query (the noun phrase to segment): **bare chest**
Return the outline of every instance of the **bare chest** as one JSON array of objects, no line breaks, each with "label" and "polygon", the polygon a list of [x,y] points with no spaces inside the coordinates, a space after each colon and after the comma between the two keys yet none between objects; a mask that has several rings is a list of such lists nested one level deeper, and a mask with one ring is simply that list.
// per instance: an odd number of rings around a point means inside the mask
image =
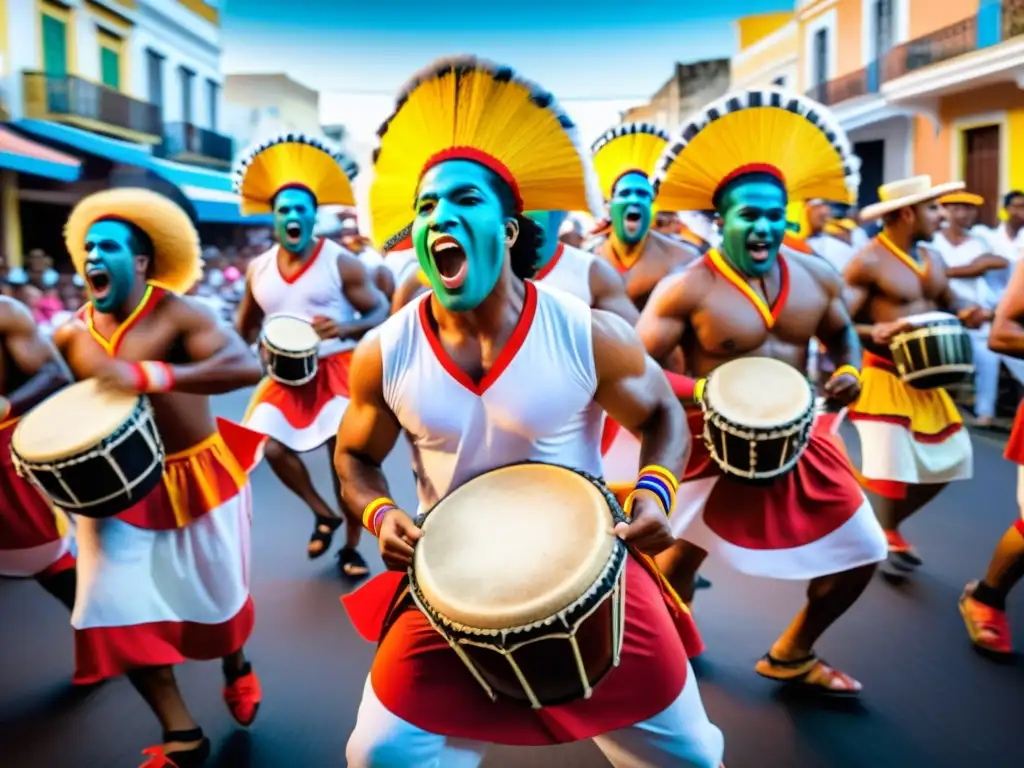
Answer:
[{"label": "bare chest", "polygon": [[84,322],[76,328],[67,346],[67,361],[77,379],[91,377],[112,358],[133,362],[152,360],[167,362],[184,362],[184,356],[179,344],[179,335],[174,327],[161,319],[157,311],[128,326],[118,326],[98,317],[91,330]]}]

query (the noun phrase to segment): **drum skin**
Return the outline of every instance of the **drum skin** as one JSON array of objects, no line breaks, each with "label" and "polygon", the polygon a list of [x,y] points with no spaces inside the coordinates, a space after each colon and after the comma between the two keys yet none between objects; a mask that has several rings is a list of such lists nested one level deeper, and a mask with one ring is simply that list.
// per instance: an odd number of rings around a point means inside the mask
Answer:
[{"label": "drum skin", "polygon": [[[532,702],[512,666],[518,667],[542,707],[583,699],[618,662],[624,601],[620,585],[627,555],[626,546],[610,532],[616,522],[626,519],[613,494],[598,480],[572,469],[525,461],[475,477],[443,499],[419,521],[424,531],[410,574],[410,586],[414,600],[442,636],[459,649],[470,666],[496,695],[528,703]],[[547,581],[547,587],[535,594],[520,583],[502,594],[502,584],[495,584],[496,592],[490,593],[484,572],[476,585],[466,579],[464,589],[478,588],[472,600],[438,592],[457,592],[466,576],[437,578],[428,573],[428,561],[443,562],[456,552],[475,552],[467,558],[467,568],[486,568],[495,574],[524,562],[526,570],[541,569],[548,560],[554,573],[541,574],[537,581]],[[574,524],[571,515],[602,522],[596,526],[581,523],[577,563],[564,560],[574,542],[524,558],[517,557],[524,536],[496,529],[489,541],[482,538],[495,520],[521,524],[530,537],[565,542],[567,538],[554,520],[549,530],[540,531],[537,522],[558,513],[559,501],[580,505],[574,510],[566,509],[567,530]],[[487,512],[495,516],[477,528],[458,526],[458,517],[471,514],[493,489]],[[492,595],[509,607],[490,612],[468,627],[474,607]],[[588,484],[588,494],[559,496],[559,476]],[[461,620],[455,621],[435,604],[440,604]],[[563,585],[551,576],[566,571]],[[417,580],[417,561],[427,589]],[[553,489],[545,505],[541,498],[548,487]],[[505,516],[505,511],[515,512],[518,506],[519,518]],[[521,589],[523,598],[516,605],[515,594]],[[433,539],[434,553],[423,544]],[[559,588],[572,583],[572,592]]]},{"label": "drum skin", "polygon": [[972,340],[957,317],[946,313],[932,312],[906,318],[916,326],[913,330],[898,334],[891,340],[890,347],[894,364],[903,382],[916,389],[927,390],[957,386],[970,383],[974,373]]},{"label": "drum skin", "polygon": [[[56,506],[68,512],[91,518],[108,518],[122,513],[140,501],[160,484],[164,470],[162,442],[152,418],[151,408],[145,398],[139,397],[134,411],[120,426],[96,445],[57,459],[49,457],[44,461],[31,459],[18,453],[16,440],[12,440],[12,456],[20,474],[26,477]],[[69,497],[68,487],[77,498],[77,502]]]}]

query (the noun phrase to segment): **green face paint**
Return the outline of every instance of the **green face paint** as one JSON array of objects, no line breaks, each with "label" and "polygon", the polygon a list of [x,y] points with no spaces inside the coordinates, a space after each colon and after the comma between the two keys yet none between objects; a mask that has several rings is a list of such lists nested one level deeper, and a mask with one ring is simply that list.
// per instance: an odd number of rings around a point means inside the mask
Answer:
[{"label": "green face paint", "polygon": [[303,189],[289,188],[281,191],[275,197],[273,214],[274,228],[279,244],[290,253],[301,255],[306,253],[313,241],[317,207],[316,202],[310,193]]},{"label": "green face paint", "polygon": [[647,176],[637,171],[626,174],[618,180],[613,190],[610,206],[610,218],[616,238],[626,246],[638,245],[649,232],[652,219],[653,188]]},{"label": "green face paint", "polygon": [[537,270],[538,272],[548,265],[558,249],[559,241],[559,230],[569,214],[564,211],[531,211],[525,213],[539,228],[539,241],[537,249],[538,259]]},{"label": "green face paint", "polygon": [[786,216],[787,196],[777,183],[756,179],[740,180],[732,183],[722,194],[720,209],[723,218],[722,233],[722,250],[725,257],[739,272],[751,276],[760,276],[769,272],[776,261],[788,226]]},{"label": "green face paint", "polygon": [[495,288],[506,260],[506,230],[513,217],[506,216],[502,200],[493,188],[494,174],[480,164],[463,160],[451,160],[439,164],[425,174],[420,182],[411,234],[420,266],[442,306],[452,312],[468,312],[479,306]]},{"label": "green face paint", "polygon": [[132,229],[122,221],[99,221],[90,227],[87,233],[85,247],[86,255],[85,278],[89,295],[94,307],[102,313],[109,314],[122,307],[128,299],[135,284],[136,276],[136,256]]}]

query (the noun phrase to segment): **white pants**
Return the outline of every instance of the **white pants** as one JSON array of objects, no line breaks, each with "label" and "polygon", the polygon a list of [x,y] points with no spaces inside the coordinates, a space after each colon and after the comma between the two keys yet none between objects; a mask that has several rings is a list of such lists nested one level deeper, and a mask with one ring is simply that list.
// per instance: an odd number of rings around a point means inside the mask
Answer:
[{"label": "white pants", "polygon": [[[723,758],[724,738],[721,732],[708,718],[701,700],[696,679],[688,663],[686,685],[676,700],[660,713],[645,721],[595,737],[594,742],[615,768],[718,768]],[[377,698],[368,676],[354,730],[347,745],[346,754],[348,768],[476,768],[483,762],[488,743],[433,734],[407,722],[388,711]]]},{"label": "white pants", "polygon": [[993,418],[995,414],[998,391],[1001,356],[988,348],[990,326],[987,324],[981,328],[968,330],[972,342],[975,371],[974,382],[975,392],[974,413],[979,418]]}]

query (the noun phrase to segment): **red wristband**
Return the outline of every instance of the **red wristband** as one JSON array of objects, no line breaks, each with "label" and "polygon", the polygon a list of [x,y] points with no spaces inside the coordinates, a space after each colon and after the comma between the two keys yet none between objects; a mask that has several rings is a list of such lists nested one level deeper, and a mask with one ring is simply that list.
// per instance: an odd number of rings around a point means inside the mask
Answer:
[{"label": "red wristband", "polygon": [[170,391],[174,384],[173,372],[170,366],[161,362],[146,361],[132,364],[133,369],[136,379],[136,387],[140,392],[149,393],[161,393]]}]

